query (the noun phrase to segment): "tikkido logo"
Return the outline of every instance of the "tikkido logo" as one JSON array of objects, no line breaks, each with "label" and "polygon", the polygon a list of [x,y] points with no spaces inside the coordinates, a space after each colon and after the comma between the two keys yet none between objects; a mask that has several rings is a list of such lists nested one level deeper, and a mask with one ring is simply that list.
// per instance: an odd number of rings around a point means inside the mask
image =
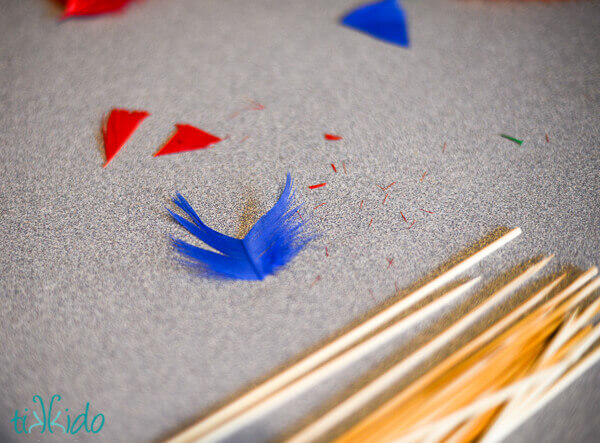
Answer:
[{"label": "tikkido logo", "polygon": [[[104,425],[105,421],[104,415],[100,413],[94,416],[90,423],[88,417],[90,403],[86,402],[85,412],[78,414],[72,422],[68,407],[64,409],[66,419],[61,420],[62,424],[58,421],[61,416],[63,411],[61,411],[57,404],[61,400],[61,396],[56,394],[51,397],[47,412],[43,399],[38,395],[34,395],[32,399],[33,403],[39,403],[39,416],[37,410],[28,411],[30,410],[24,407],[24,414],[20,416],[18,408],[15,412],[14,418],[10,420],[14,424],[14,429],[17,434],[30,434],[32,429],[39,428],[40,435],[47,431],[52,434],[59,428],[65,434],[77,434],[83,427],[87,433],[98,433]],[[32,412],[33,418],[27,415]],[[32,420],[36,421],[31,425]]]}]

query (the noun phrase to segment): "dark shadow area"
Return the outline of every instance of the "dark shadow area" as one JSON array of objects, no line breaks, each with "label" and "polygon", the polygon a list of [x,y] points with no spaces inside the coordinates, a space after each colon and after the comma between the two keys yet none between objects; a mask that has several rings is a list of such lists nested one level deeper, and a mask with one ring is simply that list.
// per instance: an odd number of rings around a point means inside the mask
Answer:
[{"label": "dark shadow area", "polygon": [[260,210],[260,206],[255,194],[254,190],[250,188],[246,188],[245,193],[245,200],[240,217],[240,223],[235,237],[241,239],[245,237],[252,227],[259,219],[261,215]]}]

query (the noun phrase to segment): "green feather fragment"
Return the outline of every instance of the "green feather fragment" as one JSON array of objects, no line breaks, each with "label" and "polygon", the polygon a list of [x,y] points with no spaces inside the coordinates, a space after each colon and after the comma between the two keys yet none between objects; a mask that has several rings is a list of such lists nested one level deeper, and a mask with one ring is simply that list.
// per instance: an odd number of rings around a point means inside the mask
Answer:
[{"label": "green feather fragment", "polygon": [[500,136],[504,138],[514,142],[520,145],[522,145],[523,141],[510,136],[504,134],[500,134]]}]

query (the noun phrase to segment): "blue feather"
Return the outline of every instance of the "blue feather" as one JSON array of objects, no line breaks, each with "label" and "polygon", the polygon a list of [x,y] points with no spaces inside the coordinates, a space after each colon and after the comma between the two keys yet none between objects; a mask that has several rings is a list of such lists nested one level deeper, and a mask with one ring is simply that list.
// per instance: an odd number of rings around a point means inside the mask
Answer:
[{"label": "blue feather", "polygon": [[345,16],[342,20],[342,24],[368,34],[376,38],[405,47],[409,47],[409,39],[405,14],[400,4],[399,0],[384,0],[362,6],[354,10]]},{"label": "blue feather", "polygon": [[181,194],[177,193],[173,201],[190,219],[185,218],[174,212],[167,209],[175,221],[200,240],[220,253],[212,252],[178,239],[173,239],[173,244],[176,250],[187,259],[185,263],[191,266],[200,267],[211,276],[230,279],[261,280],[274,273],[293,259],[313,237],[306,235],[305,222],[292,217],[300,206],[293,207],[294,196],[292,180],[288,172],[285,187],[278,201],[265,215],[260,218],[243,239],[239,239],[222,234],[208,227]]}]

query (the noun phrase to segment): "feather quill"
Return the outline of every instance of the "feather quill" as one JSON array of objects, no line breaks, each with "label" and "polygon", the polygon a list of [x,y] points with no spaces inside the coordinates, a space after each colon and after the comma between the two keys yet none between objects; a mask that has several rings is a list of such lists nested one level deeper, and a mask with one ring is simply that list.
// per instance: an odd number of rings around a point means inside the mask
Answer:
[{"label": "feather quill", "polygon": [[210,276],[227,279],[260,280],[276,272],[292,260],[313,238],[305,233],[305,222],[293,216],[300,206],[294,207],[294,194],[291,176],[288,172],[285,187],[279,199],[273,207],[257,221],[243,239],[227,236],[212,229],[203,222],[192,207],[182,195],[177,192],[173,202],[190,218],[188,219],[168,209],[168,211],[175,221],[200,240],[219,252],[209,251],[176,238],[172,239],[174,248],[187,259],[185,263],[191,266],[201,268]]}]

